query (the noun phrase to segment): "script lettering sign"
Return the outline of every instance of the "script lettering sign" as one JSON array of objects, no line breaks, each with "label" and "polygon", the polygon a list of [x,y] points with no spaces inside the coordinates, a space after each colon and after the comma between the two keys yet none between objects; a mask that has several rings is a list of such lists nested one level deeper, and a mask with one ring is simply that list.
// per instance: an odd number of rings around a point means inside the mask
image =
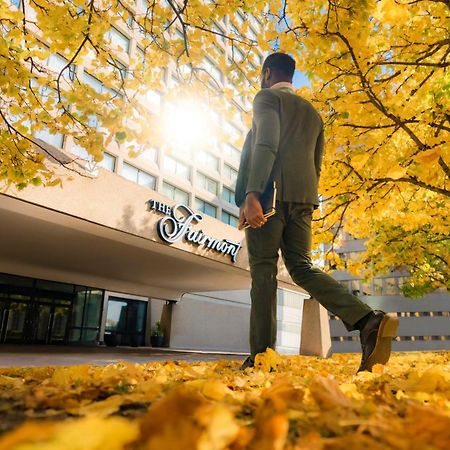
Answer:
[{"label": "script lettering sign", "polygon": [[158,221],[157,226],[158,235],[164,241],[171,244],[176,242],[183,238],[188,242],[194,245],[203,247],[231,257],[232,262],[236,262],[237,255],[241,247],[241,244],[225,239],[221,240],[207,235],[201,230],[195,230],[192,226],[197,224],[203,220],[203,215],[182,204],[178,204],[172,207],[158,201],[151,199],[146,202],[149,211],[154,211],[166,215]]}]

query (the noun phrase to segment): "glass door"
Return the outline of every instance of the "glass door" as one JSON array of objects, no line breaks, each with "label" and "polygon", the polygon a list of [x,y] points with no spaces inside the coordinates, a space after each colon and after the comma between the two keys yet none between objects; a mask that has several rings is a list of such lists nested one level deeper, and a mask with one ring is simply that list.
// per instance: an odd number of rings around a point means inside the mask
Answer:
[{"label": "glass door", "polygon": [[46,344],[49,331],[51,326],[52,312],[52,308],[51,304],[39,303],[35,303],[29,307],[29,316],[27,322],[27,326],[24,339],[27,343]]},{"label": "glass door", "polygon": [[48,293],[44,295],[40,294],[34,298],[34,319],[31,323],[31,333],[30,340],[36,343],[65,343],[67,340],[67,332],[71,310],[72,303],[71,296],[60,293],[56,294]]},{"label": "glass door", "polygon": [[113,334],[117,336],[121,345],[128,345],[135,346],[144,345],[145,328],[147,309],[147,302],[113,297],[109,297],[107,313],[107,317],[105,330],[106,334]]},{"label": "glass door", "polygon": [[7,294],[0,292],[0,343],[4,341],[4,337],[6,329],[6,325],[8,317],[8,307]]},{"label": "glass door", "polygon": [[67,339],[67,331],[69,322],[70,312],[70,305],[62,304],[54,304],[52,312],[52,320],[50,330],[49,328],[48,341],[50,343],[65,343]]},{"label": "glass door", "polygon": [[29,302],[23,301],[18,301],[17,297],[21,297],[14,294],[15,299],[9,302],[8,306],[4,315],[5,330],[4,331],[4,342],[8,343],[21,342],[25,340],[27,335],[28,325],[27,315]]}]

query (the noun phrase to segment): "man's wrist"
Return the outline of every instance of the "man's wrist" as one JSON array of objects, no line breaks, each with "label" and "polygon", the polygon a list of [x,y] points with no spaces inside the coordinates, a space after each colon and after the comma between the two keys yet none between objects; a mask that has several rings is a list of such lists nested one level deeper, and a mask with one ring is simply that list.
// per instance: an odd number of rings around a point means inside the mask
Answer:
[{"label": "man's wrist", "polygon": [[248,197],[252,198],[259,199],[260,195],[260,193],[256,191],[250,191],[252,192],[247,192],[246,194],[246,198]]}]

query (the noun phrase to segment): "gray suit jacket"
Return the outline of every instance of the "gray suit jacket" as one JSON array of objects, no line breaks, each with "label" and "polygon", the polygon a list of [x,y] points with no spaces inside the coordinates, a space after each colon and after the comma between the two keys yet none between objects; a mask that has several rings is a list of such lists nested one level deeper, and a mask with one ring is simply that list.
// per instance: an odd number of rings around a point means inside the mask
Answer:
[{"label": "gray suit jacket", "polygon": [[275,181],[277,186],[277,200],[310,204],[318,206],[318,194],[317,190],[324,145],[323,122],[315,108],[307,101],[288,88],[262,89],[256,96],[253,103],[253,119],[252,128],[246,138],[242,151],[239,171],[236,184],[235,202],[239,206],[243,205],[247,192],[258,192],[264,195],[264,191]]}]

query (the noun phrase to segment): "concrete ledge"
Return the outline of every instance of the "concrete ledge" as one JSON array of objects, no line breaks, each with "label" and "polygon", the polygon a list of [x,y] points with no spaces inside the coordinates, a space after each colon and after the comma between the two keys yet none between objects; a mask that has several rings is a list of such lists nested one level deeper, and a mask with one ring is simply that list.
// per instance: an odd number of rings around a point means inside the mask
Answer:
[{"label": "concrete ledge", "polygon": [[303,305],[303,310],[301,332],[300,355],[317,356],[328,358],[332,353],[329,318],[328,317],[328,311],[323,307],[314,299],[305,299]]}]

